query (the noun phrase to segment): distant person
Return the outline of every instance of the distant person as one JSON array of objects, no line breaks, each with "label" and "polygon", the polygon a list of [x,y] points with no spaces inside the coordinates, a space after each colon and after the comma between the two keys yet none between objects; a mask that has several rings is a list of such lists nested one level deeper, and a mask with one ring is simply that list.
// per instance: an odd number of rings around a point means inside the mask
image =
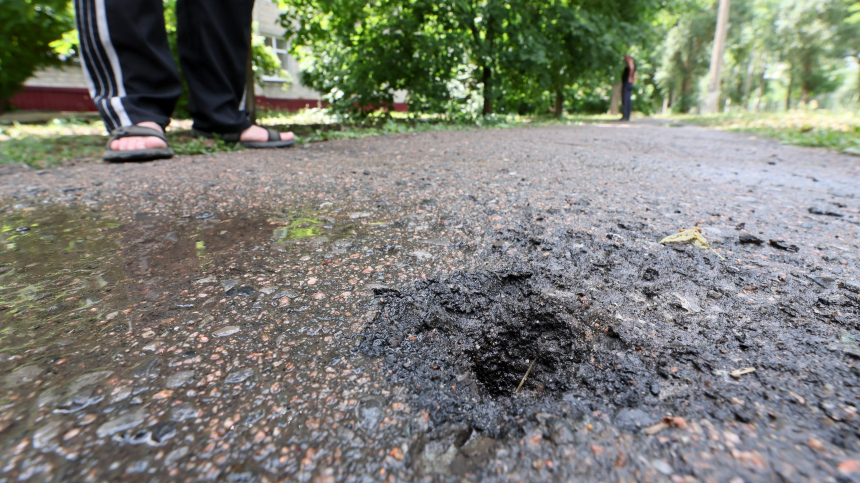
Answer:
[{"label": "distant person", "polygon": [[[168,44],[162,0],[74,0],[80,43],[80,54],[92,98],[111,136],[104,159],[108,161],[141,161],[169,158],[175,154],[168,146],[164,132],[182,89],[180,77]],[[178,0],[176,9],[178,49],[181,67],[189,88],[189,110],[193,119],[192,134],[198,137],[218,137],[227,142],[237,142],[248,148],[278,148],[294,144],[293,132],[281,133],[252,124],[245,109],[246,72],[250,46],[253,0]]]},{"label": "distant person", "polygon": [[637,78],[637,74],[635,61],[630,54],[625,54],[624,58],[625,66],[622,76],[622,116],[621,121],[629,121],[631,113],[631,97],[633,89],[633,85]]}]

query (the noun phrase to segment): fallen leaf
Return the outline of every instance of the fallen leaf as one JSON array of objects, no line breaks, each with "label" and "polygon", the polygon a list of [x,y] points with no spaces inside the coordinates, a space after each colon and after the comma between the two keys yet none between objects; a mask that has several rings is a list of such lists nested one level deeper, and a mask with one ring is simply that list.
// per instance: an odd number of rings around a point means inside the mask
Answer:
[{"label": "fallen leaf", "polygon": [[710,250],[719,256],[722,260],[726,260],[721,255],[711,248],[706,239],[702,236],[698,227],[697,228],[682,230],[678,233],[663,238],[660,242],[662,244],[672,243],[679,244],[691,244],[696,247]]}]

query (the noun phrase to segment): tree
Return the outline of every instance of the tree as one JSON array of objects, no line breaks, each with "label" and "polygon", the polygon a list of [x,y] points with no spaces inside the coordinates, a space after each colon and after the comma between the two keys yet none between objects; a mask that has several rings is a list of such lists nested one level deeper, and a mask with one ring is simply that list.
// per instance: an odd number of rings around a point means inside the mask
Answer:
[{"label": "tree", "polygon": [[293,55],[308,67],[301,74],[302,83],[320,91],[335,111],[362,116],[376,109],[393,109],[395,91],[410,88],[409,110],[442,111],[450,99],[447,84],[459,78],[457,68],[464,55],[460,40],[451,41],[448,25],[450,20],[430,4],[390,1],[329,0],[292,0],[282,18],[282,24],[287,28]]},{"label": "tree", "polygon": [[848,48],[852,51],[858,66],[858,75],[856,81],[856,91],[860,99],[860,35],[857,34],[857,29],[860,28],[860,1],[848,5],[848,15],[840,29],[841,36],[847,39],[848,43]]},{"label": "tree", "polygon": [[339,112],[364,115],[377,108],[391,108],[395,91],[408,90],[410,111],[463,112],[480,97],[480,113],[486,116],[498,110],[534,106],[548,91],[555,96],[555,111],[560,112],[564,102],[564,88],[592,72],[604,73],[635,35],[624,38],[647,20],[653,0],[443,0],[282,0],[281,5],[287,8],[281,22],[288,30],[294,54],[308,65],[302,77],[304,83],[323,93]]},{"label": "tree", "polygon": [[721,85],[721,73],[725,49],[725,43],[728,30],[728,21],[730,9],[730,0],[719,0],[717,20],[710,64],[709,75],[708,92],[703,107],[703,112],[708,113],[715,113],[719,112],[719,105]]},{"label": "tree", "polygon": [[707,72],[709,59],[707,49],[713,39],[716,20],[716,10],[705,0],[693,0],[681,5],[662,47],[663,57],[657,76],[658,81],[669,94],[672,107],[674,111],[685,113],[698,104],[698,79]]},{"label": "tree", "polygon": [[[841,39],[839,27],[844,24],[847,14],[846,4],[840,0],[793,0],[782,4],[776,20],[776,35],[780,40],[782,59],[789,65],[790,85],[798,84],[801,89],[801,103],[805,105],[813,95],[831,91],[839,86],[835,75],[839,59],[848,54],[845,43]],[[786,99],[792,95],[790,88]]]},{"label": "tree", "polygon": [[0,0],[0,30],[3,34],[0,38],[0,113],[8,105],[8,101],[20,90],[26,80],[38,69],[60,63],[62,59],[52,46],[53,43],[63,38],[63,34],[74,28],[73,16],[68,0]]},{"label": "tree", "polygon": [[614,59],[620,59],[626,48],[642,39],[653,5],[647,2],[619,2],[614,0],[596,1],[551,0],[544,2],[533,2],[532,16],[526,24],[533,26],[534,31],[527,36],[522,36],[517,50],[526,56],[511,67],[515,69],[530,62],[535,64],[533,69],[524,70],[531,72],[542,89],[553,96],[553,111],[556,116],[562,115],[565,93],[569,87],[587,84],[610,84],[616,73],[618,64]]}]

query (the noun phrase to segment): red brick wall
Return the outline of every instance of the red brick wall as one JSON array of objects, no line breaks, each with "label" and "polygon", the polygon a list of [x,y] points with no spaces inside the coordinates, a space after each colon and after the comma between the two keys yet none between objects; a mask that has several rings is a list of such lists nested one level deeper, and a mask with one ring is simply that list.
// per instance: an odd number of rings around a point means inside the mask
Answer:
[{"label": "red brick wall", "polygon": [[11,104],[22,110],[74,111],[79,112],[88,112],[97,111],[87,89],[81,88],[37,87],[25,86],[22,91],[10,100]]}]

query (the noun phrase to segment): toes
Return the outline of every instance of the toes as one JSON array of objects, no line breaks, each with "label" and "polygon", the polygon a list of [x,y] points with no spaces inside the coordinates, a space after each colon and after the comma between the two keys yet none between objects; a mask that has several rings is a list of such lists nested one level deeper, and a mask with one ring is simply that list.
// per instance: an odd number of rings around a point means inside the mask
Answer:
[{"label": "toes", "polygon": [[291,132],[283,132],[279,134],[282,141],[286,141],[293,140],[294,136],[295,135]]},{"label": "toes", "polygon": [[145,137],[127,137],[112,141],[109,148],[114,151],[130,151],[135,150],[158,149],[166,148],[166,144],[159,138],[151,136]]}]

